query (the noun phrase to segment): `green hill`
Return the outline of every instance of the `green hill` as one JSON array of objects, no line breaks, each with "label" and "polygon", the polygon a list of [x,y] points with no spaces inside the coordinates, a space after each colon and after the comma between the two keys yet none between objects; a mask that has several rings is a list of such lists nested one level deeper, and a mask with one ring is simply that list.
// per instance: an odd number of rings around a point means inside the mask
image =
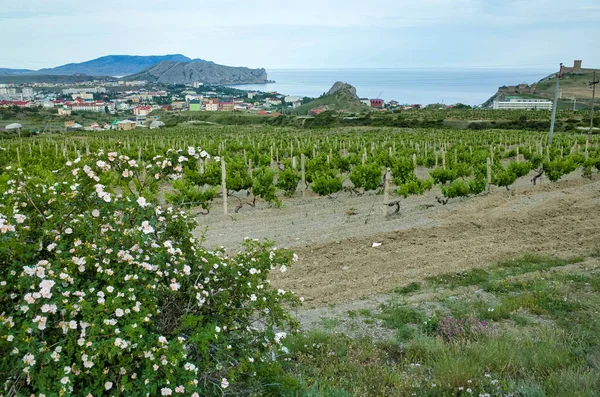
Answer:
[{"label": "green hill", "polygon": [[293,110],[293,113],[299,115],[306,115],[313,110],[330,111],[334,111],[352,113],[363,112],[369,108],[362,103],[360,101],[356,93],[356,89],[349,84],[341,82],[336,82],[332,87],[327,94],[301,106]]}]

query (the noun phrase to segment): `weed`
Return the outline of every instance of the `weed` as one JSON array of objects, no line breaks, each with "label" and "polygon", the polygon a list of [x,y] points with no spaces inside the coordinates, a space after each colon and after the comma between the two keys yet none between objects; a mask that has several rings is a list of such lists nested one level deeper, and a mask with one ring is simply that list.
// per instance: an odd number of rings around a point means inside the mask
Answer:
[{"label": "weed", "polygon": [[421,288],[421,284],[417,282],[413,282],[403,287],[398,287],[393,290],[394,293],[403,294],[410,294],[414,292],[419,291]]}]

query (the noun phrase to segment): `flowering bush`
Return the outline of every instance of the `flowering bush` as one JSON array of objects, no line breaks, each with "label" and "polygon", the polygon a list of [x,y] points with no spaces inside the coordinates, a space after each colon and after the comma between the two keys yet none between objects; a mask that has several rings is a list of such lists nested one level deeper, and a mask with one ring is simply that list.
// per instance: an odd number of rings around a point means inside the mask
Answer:
[{"label": "flowering bush", "polygon": [[232,257],[221,251],[211,252],[202,248],[192,232],[196,225],[185,213],[155,205],[153,199],[159,181],[180,178],[185,162],[206,153],[190,147],[187,152],[171,151],[145,165],[116,153],[100,153],[75,160],[64,168],[42,178],[22,174],[21,170],[9,170],[12,178],[0,188],[0,315],[0,377],[5,395],[128,395],[177,395],[196,396],[236,390],[236,380],[253,373],[254,366],[277,355],[291,321],[281,304],[297,302],[291,293],[271,288],[267,279],[270,270],[277,268],[283,271],[296,258],[293,254],[256,241],[246,241],[246,250]]},{"label": "flowering bush", "polygon": [[445,317],[440,319],[437,325],[436,334],[444,339],[445,341],[450,342],[459,339],[475,339],[486,331],[488,327],[487,321],[482,320],[478,320],[472,317],[465,318]]}]

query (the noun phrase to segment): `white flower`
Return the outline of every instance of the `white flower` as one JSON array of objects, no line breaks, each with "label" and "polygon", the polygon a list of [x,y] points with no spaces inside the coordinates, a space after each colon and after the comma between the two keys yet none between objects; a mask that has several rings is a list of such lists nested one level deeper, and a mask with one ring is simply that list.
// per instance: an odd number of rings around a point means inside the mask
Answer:
[{"label": "white flower", "polygon": [[16,221],[18,224],[22,224],[25,221],[26,217],[27,216],[20,214],[15,214],[14,217]]},{"label": "white flower", "polygon": [[163,336],[160,336],[158,339],[158,340],[160,343],[165,344],[167,343],[167,339]]},{"label": "white flower", "polygon": [[215,329],[216,332],[219,333],[221,332],[221,328],[218,326],[216,326]]},{"label": "white flower", "polygon": [[118,308],[115,311],[115,315],[118,317],[122,317],[124,315],[124,311],[122,309]]},{"label": "white flower", "polygon": [[22,360],[26,365],[31,366],[35,365],[36,361],[34,356],[31,354],[26,354],[22,359]]},{"label": "white flower", "polygon": [[64,385],[65,385],[70,382],[70,379],[68,377],[64,377],[59,381]]},{"label": "white flower", "polygon": [[101,214],[100,213],[98,209],[94,209],[91,214],[92,214],[93,217],[97,217]]},{"label": "white flower", "polygon": [[169,396],[172,395],[172,390],[169,388],[162,388],[161,391],[161,395],[165,396]]},{"label": "white flower", "polygon": [[293,255],[293,261],[295,262],[299,261],[297,260],[299,259],[297,254],[295,252]]},{"label": "white flower", "polygon": [[72,234],[73,232],[72,228],[68,228],[66,229],[65,229],[64,233],[67,234]]},{"label": "white flower", "polygon": [[109,381],[110,382],[106,382],[104,385],[104,386],[106,390],[110,390],[112,388],[113,384],[113,383]]},{"label": "white flower", "polygon": [[283,273],[287,271],[287,267],[284,265],[282,265],[280,269],[281,272]]},{"label": "white flower", "polygon": [[137,200],[137,204],[138,203],[140,207],[144,208],[149,205],[148,204],[145,198],[140,196]]},{"label": "white flower", "polygon": [[257,299],[256,295],[254,294],[252,294],[250,298],[251,301],[256,301]]},{"label": "white flower", "polygon": [[221,382],[221,386],[224,390],[225,389],[229,386],[229,383],[227,379],[226,378],[222,378]]},{"label": "white flower", "polygon": [[106,290],[110,293],[112,293],[114,291],[114,287],[110,286],[106,287]]}]

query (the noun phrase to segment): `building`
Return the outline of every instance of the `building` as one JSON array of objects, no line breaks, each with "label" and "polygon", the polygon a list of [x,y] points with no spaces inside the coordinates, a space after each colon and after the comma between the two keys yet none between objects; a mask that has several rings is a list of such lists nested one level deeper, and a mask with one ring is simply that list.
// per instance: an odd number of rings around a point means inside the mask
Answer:
[{"label": "building", "polygon": [[64,105],[69,108],[73,111],[82,112],[97,112],[95,113],[105,112],[107,108],[109,111],[114,110],[114,104],[110,102],[99,101],[87,102],[83,101],[83,100],[79,98],[72,102],[66,102]]},{"label": "building", "polygon": [[297,96],[286,96],[285,98],[285,102],[288,103],[298,102],[302,101],[303,97]]},{"label": "building", "polygon": [[202,109],[202,105],[200,100],[191,100],[189,103],[189,111],[201,111]]},{"label": "building", "polygon": [[34,96],[35,94],[33,88],[29,87],[25,87],[22,89],[22,93],[23,97],[27,97],[30,98]]},{"label": "building", "polygon": [[204,84],[196,81],[195,82],[194,81],[192,85],[193,87],[193,88],[197,89]]},{"label": "building", "polygon": [[369,107],[371,106],[371,104],[370,99],[366,98],[360,98],[359,101],[365,105]]},{"label": "building", "polygon": [[117,130],[131,130],[136,129],[137,125],[137,123],[133,121],[128,120],[124,120],[116,123],[116,126]]},{"label": "building", "polygon": [[515,97],[506,97],[504,101],[493,101],[492,109],[501,109],[524,110],[552,110],[553,105],[551,101],[543,99],[535,99]]},{"label": "building", "polygon": [[370,99],[370,106],[373,108],[383,108],[384,106],[384,100],[382,99],[378,99],[378,98],[376,99]]},{"label": "building", "polygon": [[79,98],[86,100],[92,100],[94,99],[94,95],[91,93],[76,93],[72,94],[71,95],[71,96],[73,100],[77,100]]},{"label": "building", "polygon": [[187,104],[185,101],[175,101],[171,103],[171,106],[173,110],[178,111],[182,110],[186,108]]},{"label": "building", "polygon": [[565,73],[585,73],[600,72],[600,69],[584,68],[582,68],[582,60],[575,60],[574,63],[573,67],[567,67],[563,66],[562,68],[562,72]]},{"label": "building", "polygon": [[219,109],[222,111],[233,111],[234,109],[234,102],[232,101],[226,101],[224,102],[220,102],[219,105]]},{"label": "building", "polygon": [[208,111],[218,111],[219,109],[219,103],[218,99],[208,99],[205,104],[205,110]]},{"label": "building", "polygon": [[133,109],[133,111],[134,115],[139,116],[146,116],[152,112],[152,107],[150,106],[138,106]]},{"label": "building", "polygon": [[274,105],[274,106],[281,105],[282,102],[281,99],[277,98],[267,98],[266,101],[267,104]]},{"label": "building", "polygon": [[63,95],[83,94],[84,93],[106,93],[106,88],[102,87],[92,87],[88,88],[73,88],[63,89],[62,91]]},{"label": "building", "polygon": [[248,91],[248,99],[253,99],[256,94],[256,91]]},{"label": "building", "polygon": [[58,110],[58,115],[61,116],[67,116],[71,115],[72,110],[70,108],[66,107],[59,107]]}]

